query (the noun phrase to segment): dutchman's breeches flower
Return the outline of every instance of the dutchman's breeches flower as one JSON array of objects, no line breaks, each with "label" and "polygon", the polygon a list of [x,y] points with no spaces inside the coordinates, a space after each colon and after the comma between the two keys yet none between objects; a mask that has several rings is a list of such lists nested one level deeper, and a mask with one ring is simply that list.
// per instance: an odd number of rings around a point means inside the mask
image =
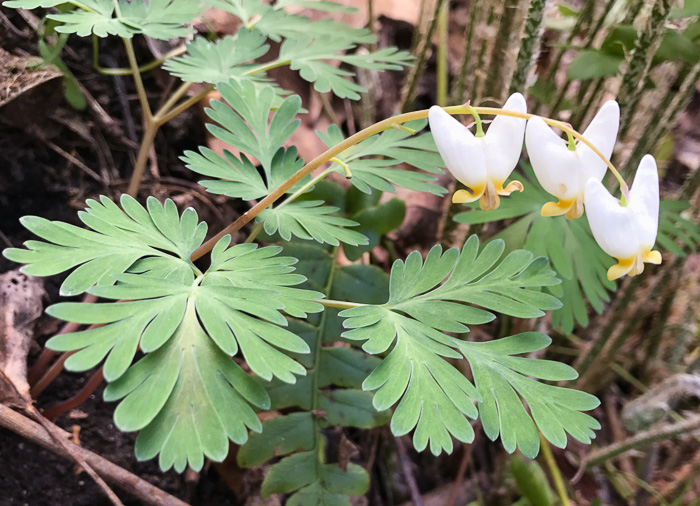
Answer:
[{"label": "dutchman's breeches flower", "polygon": [[[554,216],[565,215],[571,219],[579,218],[584,212],[584,200],[585,186],[590,178],[601,181],[607,170],[606,163],[590,148],[582,143],[567,142],[558,135],[540,117],[534,117],[528,120],[525,142],[534,173],[545,190],[559,199],[558,203],[550,202],[542,206],[541,215],[546,216]],[[616,101],[609,101],[602,106],[582,136],[588,140],[608,159],[614,147],[619,126],[620,114],[619,107]]]},{"label": "dutchman's breeches flower", "polygon": [[641,161],[629,193],[628,205],[624,206],[606,190],[600,181],[592,177],[586,184],[586,212],[591,230],[597,242],[606,253],[618,260],[618,264],[609,269],[607,275],[609,281],[627,274],[634,276],[643,272],[645,263],[661,264],[661,256],[659,252],[652,249],[656,240],[659,214],[659,183],[656,163],[652,155],[646,155]]},{"label": "dutchman's breeches flower", "polygon": [[[460,190],[453,195],[453,203],[467,203],[479,200],[482,210],[496,209],[499,205],[501,196],[508,196],[514,191],[522,191],[523,187],[519,181],[511,181],[504,189],[503,185],[517,164],[521,153],[526,123],[526,119],[504,116],[497,116],[490,125],[486,134],[482,136],[475,136],[463,125],[438,106],[432,106],[429,112],[429,121],[435,142],[447,168],[455,178],[470,189]],[[504,103],[503,110],[526,113],[526,103],[522,94],[516,92]]]}]

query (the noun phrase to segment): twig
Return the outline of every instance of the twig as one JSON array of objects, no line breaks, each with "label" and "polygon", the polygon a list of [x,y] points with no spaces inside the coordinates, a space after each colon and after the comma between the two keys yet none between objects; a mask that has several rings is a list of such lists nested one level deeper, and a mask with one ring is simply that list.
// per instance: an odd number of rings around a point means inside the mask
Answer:
[{"label": "twig", "polygon": [[51,407],[43,411],[42,413],[44,417],[50,420],[56,418],[62,414],[78,407],[84,403],[95,391],[101,384],[104,379],[103,368],[101,368],[93,374],[81,390],[74,396],[69,399]]},{"label": "twig", "polygon": [[457,501],[459,492],[461,488],[469,461],[470,461],[477,438],[480,433],[480,421],[477,421],[475,428],[474,426],[475,440],[468,444],[463,444],[463,453],[458,470],[445,506],[455,506]]},{"label": "twig", "polygon": [[695,415],[680,422],[671,424],[667,424],[641,432],[623,442],[613,444],[590,453],[581,464],[581,469],[578,476],[585,470],[599,465],[610,459],[614,458],[632,449],[639,449],[650,445],[657,441],[661,441],[696,430],[700,428],[700,415]]},{"label": "twig", "polygon": [[412,500],[415,506],[423,506],[423,502],[411,468],[411,463],[407,455],[405,447],[401,438],[402,437],[394,437],[397,448],[402,471],[405,480],[410,492]]},{"label": "twig", "polygon": [[[4,427],[57,454],[67,458],[79,457],[82,461],[81,465],[87,470],[89,466],[100,476],[146,503],[161,506],[188,506],[184,502],[154,486],[144,480],[96,454],[72,443],[67,439],[69,435],[47,420],[44,421],[49,425],[42,425],[21,414],[16,412],[0,403],[0,426]],[[48,432],[47,426],[51,427],[56,436],[60,438],[60,444]]]}]

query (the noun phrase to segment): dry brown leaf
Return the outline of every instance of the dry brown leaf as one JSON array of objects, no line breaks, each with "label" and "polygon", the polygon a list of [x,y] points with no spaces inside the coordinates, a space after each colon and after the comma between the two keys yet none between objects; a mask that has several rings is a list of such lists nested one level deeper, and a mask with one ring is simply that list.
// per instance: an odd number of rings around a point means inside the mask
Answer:
[{"label": "dry brown leaf", "polygon": [[0,276],[0,402],[11,400],[18,401],[18,396],[26,399],[29,395],[29,387],[26,377],[26,359],[33,336],[33,328],[35,320],[42,314],[43,308],[42,299],[45,295],[42,279],[26,276],[15,269]]}]

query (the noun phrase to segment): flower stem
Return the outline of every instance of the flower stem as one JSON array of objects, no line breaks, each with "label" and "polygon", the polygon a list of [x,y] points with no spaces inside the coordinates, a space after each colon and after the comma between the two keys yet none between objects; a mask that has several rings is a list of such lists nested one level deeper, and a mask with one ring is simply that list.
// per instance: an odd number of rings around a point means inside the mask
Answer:
[{"label": "flower stem", "polygon": [[553,482],[562,506],[570,506],[570,501],[566,489],[563,478],[554,458],[550,448],[549,443],[540,431],[540,442],[542,450],[542,455],[549,470]]},{"label": "flower stem", "polygon": [[[237,232],[266,208],[277,200],[302,179],[306,176],[350,147],[374,135],[391,128],[396,124],[427,118],[429,110],[421,110],[402,114],[383,120],[360,131],[313,159],[281,185],[240,217],[192,253],[191,257],[193,261],[198,259],[211,250],[214,246],[223,236]],[[467,113],[465,105],[446,107],[446,112],[453,114],[463,114]]]},{"label": "flower stem", "polygon": [[[308,163],[244,214],[194,251],[191,256],[192,261],[197,260],[210,251],[221,238],[226,235],[232,235],[252,220],[261,212],[275,202],[303,178],[347,149],[372,136],[403,123],[427,118],[429,111],[426,109],[402,114],[385,119],[354,134],[318,156]],[[626,203],[625,197],[628,187],[615,167],[592,143],[566,123],[549,118],[542,118],[547,124],[554,126],[571,135],[587,146],[603,160],[618,180],[623,193],[622,204]],[[446,112],[453,115],[478,113],[476,114],[500,115],[528,119],[536,115],[487,107],[472,107],[466,104],[462,105],[445,107]]]},{"label": "flower stem", "polygon": [[[628,190],[628,186],[617,169],[600,151],[600,150],[581,134],[575,130],[568,124],[564,122],[540,116],[548,125],[558,128],[569,135],[580,141],[588,147],[598,156],[602,159],[618,181],[624,198]],[[474,107],[473,109],[478,113],[482,114],[497,115],[501,115],[525,119],[529,119],[536,116],[532,114],[505,110],[499,108],[485,107]]]},{"label": "flower stem", "polygon": [[326,307],[338,308],[343,309],[349,309],[364,306],[364,304],[350,302],[333,300],[329,299],[322,299],[314,301]]},{"label": "flower stem", "polygon": [[140,104],[146,121],[152,119],[152,112],[147,97],[139,69],[134,50],[132,39],[128,38],[122,38],[126,51],[129,63],[133,76]]}]

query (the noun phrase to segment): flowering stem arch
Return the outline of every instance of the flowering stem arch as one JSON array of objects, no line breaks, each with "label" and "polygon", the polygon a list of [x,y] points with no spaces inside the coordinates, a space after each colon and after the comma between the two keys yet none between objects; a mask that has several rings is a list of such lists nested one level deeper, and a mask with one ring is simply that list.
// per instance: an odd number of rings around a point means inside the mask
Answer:
[{"label": "flowering stem arch", "polygon": [[[304,166],[287,180],[232,223],[193,252],[190,260],[195,261],[210,251],[219,240],[226,235],[233,235],[242,228],[264,210],[275,202],[303,178],[334,158],[344,151],[364,140],[391,128],[400,128],[403,123],[427,118],[429,113],[428,109],[400,114],[376,123],[358,132],[319,155]],[[523,113],[492,107],[473,107],[468,102],[462,105],[443,107],[444,111],[451,115],[474,114],[480,114],[496,116],[509,116],[528,120],[534,117],[539,117],[548,125],[558,128],[581,142],[591,149],[597,156],[601,158],[619,182],[621,191],[620,205],[625,206],[627,202],[628,186],[619,172],[606,156],[594,145],[580,133],[572,128],[568,123],[528,113]]]}]

